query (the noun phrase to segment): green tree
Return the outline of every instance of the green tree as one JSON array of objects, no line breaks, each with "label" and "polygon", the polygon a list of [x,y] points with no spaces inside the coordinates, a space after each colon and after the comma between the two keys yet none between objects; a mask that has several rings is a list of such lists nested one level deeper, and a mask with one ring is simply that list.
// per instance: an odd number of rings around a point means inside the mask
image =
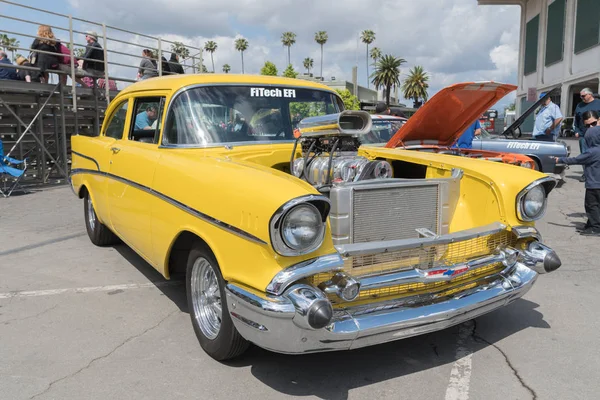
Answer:
[{"label": "green tree", "polygon": [[260,73],[261,75],[276,76],[278,75],[278,71],[276,65],[270,61],[266,61],[263,67],[261,68]]},{"label": "green tree", "polygon": [[281,39],[282,44],[287,47],[288,47],[288,65],[291,64],[291,54],[290,52],[291,46],[295,44],[296,40],[296,34],[288,31],[283,33]]},{"label": "green tree", "polygon": [[429,88],[428,82],[430,78],[426,72],[424,71],[422,66],[416,66],[411,69],[408,76],[403,83],[402,88],[404,98],[409,99],[413,99],[414,107],[418,108],[420,104],[419,99],[423,99],[423,101],[427,101],[428,97],[427,89]]},{"label": "green tree", "polygon": [[172,52],[178,55],[181,60],[183,60],[189,58],[189,49],[181,42],[175,41],[171,46],[171,52]]},{"label": "green tree", "polygon": [[370,58],[373,59],[373,64],[376,64],[378,59],[381,58],[382,54],[381,50],[377,47],[373,47],[375,48],[372,48],[370,54]]},{"label": "green tree", "polygon": [[83,58],[83,57],[85,53],[85,49],[79,47],[77,48],[73,51],[70,43],[65,43],[66,47],[70,49],[73,53],[76,58]]},{"label": "green tree", "polygon": [[515,111],[516,109],[516,102],[513,101],[513,102],[506,106],[505,111]]},{"label": "green tree", "polygon": [[370,77],[373,78],[372,82],[378,90],[382,86],[386,89],[386,104],[390,106],[390,95],[392,86],[398,86],[400,83],[400,66],[406,62],[406,60],[390,55],[385,55],[376,63],[376,69]]},{"label": "green tree", "polygon": [[315,33],[315,41],[320,45],[321,53],[321,66],[320,75],[322,81],[323,79],[323,48],[324,44],[328,41],[328,35],[326,31],[319,31]]},{"label": "green tree", "polygon": [[209,71],[206,66],[202,63],[198,63],[196,66],[197,69],[202,73],[209,73]]},{"label": "green tree", "polygon": [[213,53],[217,50],[218,45],[213,41],[208,41],[205,43],[204,50],[205,50],[210,53],[213,73],[215,72],[214,61],[213,57]]},{"label": "green tree", "polygon": [[296,72],[291,64],[289,64],[287,68],[284,71],[282,75],[283,76],[289,78],[297,78],[298,73]]},{"label": "green tree", "polygon": [[241,37],[235,40],[235,46],[236,50],[241,52],[242,68],[242,73],[244,73],[244,62],[243,53],[248,49],[249,45],[249,44],[248,40],[242,37]]},{"label": "green tree", "polygon": [[230,65],[228,64],[224,64],[222,68],[223,72],[225,73],[229,73],[231,69]]},{"label": "green tree", "polygon": [[7,50],[11,52],[13,61],[15,61],[15,51],[18,50],[19,45],[20,47],[20,42],[15,38],[10,38],[9,37],[8,42]]},{"label": "green tree", "polygon": [[307,69],[307,73],[310,74],[310,70],[312,69],[314,64],[314,60],[311,58],[308,57],[304,59],[303,64],[304,68]]},{"label": "green tree", "polygon": [[371,30],[364,30],[361,34],[361,41],[366,44],[366,56],[367,66],[366,64],[367,70],[367,89],[369,86],[369,76],[370,78],[369,71],[369,45],[375,41],[375,33]]},{"label": "green tree", "polygon": [[336,89],[337,92],[341,97],[344,103],[344,108],[347,110],[359,110],[360,108],[360,103],[358,97],[354,96],[348,89]]}]

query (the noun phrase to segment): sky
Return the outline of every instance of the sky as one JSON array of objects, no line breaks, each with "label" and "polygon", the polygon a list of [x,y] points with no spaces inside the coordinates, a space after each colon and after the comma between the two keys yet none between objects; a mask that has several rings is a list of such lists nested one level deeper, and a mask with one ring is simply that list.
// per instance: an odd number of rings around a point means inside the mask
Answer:
[{"label": "sky", "polygon": [[[136,35],[108,28],[109,37],[146,46],[156,45],[156,41],[142,36],[147,35],[170,41],[180,41],[200,49],[208,39],[215,41],[219,47],[214,54],[215,69],[218,73],[224,64],[230,64],[233,73],[241,72],[241,55],[234,47],[235,38],[242,36],[249,40],[249,48],[244,53],[245,73],[258,73],[265,61],[275,62],[281,74],[287,65],[287,48],[281,44],[281,34],[286,31],[297,33],[296,42],[291,49],[291,63],[298,72],[306,72],[302,65],[304,57],[314,58],[314,73],[320,74],[320,46],[314,41],[315,31],[326,30],[329,38],[324,47],[323,74],[326,78],[334,77],[338,80],[351,80],[352,66],[358,65],[359,84],[367,87],[367,62],[366,45],[358,40],[361,31],[368,29],[375,31],[376,39],[370,47],[379,47],[383,53],[406,59],[401,69],[401,79],[405,78],[414,65],[421,65],[430,75],[429,97],[444,87],[457,82],[491,80],[516,84],[517,74],[520,10],[519,6],[478,6],[476,0],[271,0],[238,0],[234,3],[211,0],[150,0],[140,1],[106,0],[91,2],[79,0],[53,0],[51,11],[141,34]],[[0,14],[68,28],[68,19],[18,7],[0,0]],[[113,66],[116,76],[135,79],[138,58],[112,54],[109,59],[133,67]],[[0,18],[0,30],[35,34],[36,25]],[[109,48],[128,54],[141,52],[141,47],[110,41]],[[19,4],[48,10],[48,0],[19,0]],[[74,29],[83,30],[93,29],[101,33],[102,29],[86,22],[74,21]],[[494,106],[501,110],[515,98],[514,91]],[[68,33],[55,29],[55,35],[68,42]],[[32,38],[18,37],[22,47],[27,47]],[[212,63],[205,52],[204,64],[212,71]],[[75,35],[75,42],[83,44],[83,35]],[[412,105],[411,100],[401,99],[407,105]],[[170,50],[169,45],[164,43],[163,49]]]}]

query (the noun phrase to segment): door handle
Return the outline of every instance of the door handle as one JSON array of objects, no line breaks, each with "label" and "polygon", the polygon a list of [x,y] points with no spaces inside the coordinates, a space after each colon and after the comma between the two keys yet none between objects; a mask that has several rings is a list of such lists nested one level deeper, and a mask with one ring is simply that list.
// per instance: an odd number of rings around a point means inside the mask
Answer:
[{"label": "door handle", "polygon": [[112,147],[111,150],[114,154],[118,153],[121,149],[116,147]]}]

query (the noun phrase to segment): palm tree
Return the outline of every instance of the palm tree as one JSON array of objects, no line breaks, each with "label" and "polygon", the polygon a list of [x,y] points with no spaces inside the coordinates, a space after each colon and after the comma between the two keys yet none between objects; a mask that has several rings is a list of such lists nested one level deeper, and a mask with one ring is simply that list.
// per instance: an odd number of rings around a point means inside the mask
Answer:
[{"label": "palm tree", "polygon": [[288,47],[288,65],[291,64],[290,48],[296,41],[296,34],[288,31],[283,33],[281,39],[281,41],[283,45]]},{"label": "palm tree", "polygon": [[189,57],[189,49],[181,42],[175,41],[171,46],[171,52],[175,53],[176,54],[183,60]]},{"label": "palm tree", "polygon": [[229,73],[231,69],[230,65],[228,64],[224,64],[222,68],[223,72],[225,73]]},{"label": "palm tree", "polygon": [[6,49],[12,53],[12,58],[14,62],[15,60],[15,52],[18,48],[20,44],[20,42],[15,38],[10,38],[9,37],[8,42]]},{"label": "palm tree", "polygon": [[386,90],[386,104],[390,106],[390,95],[392,86],[398,86],[400,83],[400,66],[406,62],[406,59],[396,57],[391,55],[385,55],[376,63],[376,69],[371,76],[373,82],[377,89],[383,86]]},{"label": "palm tree", "polygon": [[313,66],[314,64],[314,60],[311,58],[308,57],[304,59],[303,64],[304,68],[308,69],[307,70],[307,73],[310,74],[310,70]]},{"label": "palm tree", "polygon": [[0,48],[1,48],[5,51],[6,51],[10,41],[10,38],[5,34],[0,34]]},{"label": "palm tree", "polygon": [[325,31],[319,31],[315,33],[315,41],[320,45],[321,49],[321,68],[320,75],[322,81],[323,79],[323,45],[327,42],[328,38],[327,32]]},{"label": "palm tree", "polygon": [[247,39],[241,37],[235,40],[235,46],[236,50],[241,52],[242,68],[242,73],[244,73],[244,63],[243,54],[245,50],[249,47],[249,43]]},{"label": "palm tree", "polygon": [[218,45],[213,41],[207,41],[205,44],[204,49],[208,52],[210,53],[211,57],[212,67],[213,73],[215,72],[214,63],[213,54],[217,49]]},{"label": "palm tree", "polygon": [[372,60],[373,58],[373,63],[376,64],[378,59],[381,58],[382,54],[381,50],[377,47],[375,47],[371,49],[370,56]]},{"label": "palm tree", "polygon": [[373,43],[375,40],[375,33],[371,30],[363,30],[361,34],[361,41],[366,44],[367,53],[367,89],[369,86],[369,44]]},{"label": "palm tree", "polygon": [[428,75],[424,70],[422,66],[416,66],[410,70],[409,75],[404,82],[402,86],[403,94],[404,98],[414,100],[413,107],[418,108],[419,104],[419,99],[422,99],[427,102],[428,96],[427,90],[429,86],[428,82],[430,77]]}]

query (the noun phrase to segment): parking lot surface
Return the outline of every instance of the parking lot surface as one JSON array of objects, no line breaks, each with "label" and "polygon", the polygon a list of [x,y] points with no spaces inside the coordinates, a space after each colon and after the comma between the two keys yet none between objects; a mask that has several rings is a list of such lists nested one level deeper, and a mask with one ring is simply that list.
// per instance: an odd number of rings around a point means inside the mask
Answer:
[{"label": "parking lot surface", "polygon": [[[85,231],[82,201],[76,198],[69,187],[59,187],[0,200],[0,399],[276,399],[293,397],[327,399],[389,398],[394,399],[595,399],[600,391],[600,347],[598,313],[600,306],[600,238],[580,236],[574,229],[586,221],[583,208],[584,184],[577,181],[582,169],[577,165],[567,171],[564,185],[551,193],[548,211],[538,226],[546,243],[557,251],[564,264],[557,272],[541,276],[530,292],[510,306],[447,330],[359,350],[301,356],[279,355],[252,346],[242,358],[226,363],[215,362],[202,351],[194,335],[187,309],[183,281],[167,281],[125,245],[99,249],[90,242]],[[568,140],[577,155],[577,141]]]}]

